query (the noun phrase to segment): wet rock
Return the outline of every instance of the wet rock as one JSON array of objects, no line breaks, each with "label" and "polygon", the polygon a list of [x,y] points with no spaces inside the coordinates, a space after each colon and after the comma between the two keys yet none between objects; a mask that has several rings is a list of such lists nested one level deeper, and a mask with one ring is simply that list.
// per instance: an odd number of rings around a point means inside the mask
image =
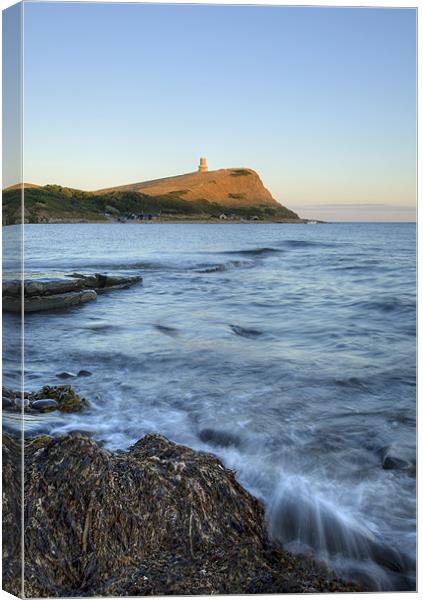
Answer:
[{"label": "wet rock", "polygon": [[[98,294],[93,290],[84,290],[82,291],[53,295],[39,296],[33,296],[25,299],[24,304],[24,311],[27,313],[54,310],[71,308],[96,299]],[[20,299],[6,296],[3,296],[3,310],[10,312],[20,313],[22,308]]]},{"label": "wet rock", "polygon": [[388,455],[383,460],[382,466],[384,470],[401,470],[410,468],[410,463],[407,461],[397,457]]},{"label": "wet rock", "polygon": [[84,370],[80,370],[77,375],[79,377],[87,377],[92,375],[92,372],[88,371],[90,370],[86,370],[82,369]]},{"label": "wet rock", "polygon": [[6,387],[2,387],[2,396],[4,397],[13,398],[11,399],[15,398],[16,394],[10,389]]},{"label": "wet rock", "polygon": [[64,371],[57,374],[56,375],[57,378],[63,379],[74,378],[78,376],[76,374],[71,372]]},{"label": "wet rock", "polygon": [[99,273],[92,275],[85,275],[74,273],[65,278],[59,279],[47,279],[25,280],[22,287],[22,282],[18,280],[4,282],[2,287],[3,297],[3,311],[20,313],[22,309],[21,298],[24,290],[24,312],[34,312],[61,309],[77,306],[96,299],[98,291],[103,291],[109,289],[118,289],[128,287],[142,281],[142,276],[112,276]]},{"label": "wet rock", "polygon": [[60,386],[45,386],[38,392],[31,395],[33,406],[37,400],[53,399],[57,402],[59,411],[64,412],[79,412],[88,406],[88,402],[83,398],[82,398],[74,391],[70,385],[62,385]]},{"label": "wet rock", "polygon": [[15,280],[3,281],[2,286],[2,290],[3,296],[8,296],[17,297],[21,295],[22,293],[22,281],[18,279],[19,280]]},{"label": "wet rock", "polygon": [[2,589],[18,597],[22,595],[21,575],[22,563],[21,529],[22,521],[22,508],[21,504],[23,479],[22,474],[22,448],[20,436],[12,437],[3,430],[2,439],[2,478],[3,482],[2,493],[2,535],[3,575],[2,579],[3,583]]},{"label": "wet rock", "polygon": [[[24,591],[26,597],[127,596],[170,594],[261,593],[291,591],[358,591],[358,587],[340,582],[328,571],[309,560],[272,549],[266,537],[263,506],[239,485],[231,471],[226,470],[217,458],[173,443],[158,435],[146,436],[126,452],[111,454],[83,435],[69,435],[52,439],[32,440],[25,448],[24,508],[26,557]],[[20,520],[20,510],[16,505],[22,496],[18,493],[6,505],[5,521]],[[7,489],[13,455],[11,437],[6,435],[4,461]],[[17,588],[13,571],[8,571],[2,583],[9,589]]]},{"label": "wet rock", "polygon": [[379,455],[381,456],[382,464],[382,468],[385,470],[406,470],[411,472],[415,472],[415,462],[408,459],[404,450],[399,447],[394,445],[384,447],[379,450]]},{"label": "wet rock", "polygon": [[36,296],[53,295],[63,294],[71,292],[78,292],[84,288],[82,282],[74,279],[66,279],[62,278],[60,279],[46,279],[26,280],[24,283],[24,288],[25,298]]},{"label": "wet rock", "polygon": [[3,396],[2,399],[2,408],[5,409],[10,409],[15,407],[15,403],[13,398]]},{"label": "wet rock", "polygon": [[56,410],[60,409],[59,408],[59,403],[54,399],[45,398],[43,399],[36,400],[31,403],[31,407],[36,410],[40,412],[48,412]]},{"label": "wet rock", "polygon": [[84,275],[79,273],[73,273],[68,276],[77,280],[84,287],[92,288],[98,291],[109,289],[119,289],[131,286],[142,281],[143,280],[142,276],[135,275],[127,276],[120,276],[97,273],[88,275]]},{"label": "wet rock", "polygon": [[160,332],[171,337],[177,337],[179,334],[178,330],[175,328],[158,324],[154,325],[154,327]]},{"label": "wet rock", "polygon": [[250,338],[250,339],[254,339],[263,335],[263,332],[255,329],[242,327],[237,325],[230,324],[230,327],[235,334],[241,337]]},{"label": "wet rock", "polygon": [[[62,385],[58,386],[45,386],[38,391],[30,393],[26,391],[23,403],[25,410],[31,409],[36,410],[58,410],[62,412],[78,412],[88,407],[88,403],[86,399],[81,397],[74,391],[70,385]],[[15,409],[21,410],[22,402],[20,395],[16,392],[11,400]]]},{"label": "wet rock", "polygon": [[199,436],[200,440],[204,442],[212,445],[225,447],[234,446],[236,447],[240,445],[241,441],[240,437],[230,432],[222,430],[218,430],[211,428],[206,428],[200,431]]},{"label": "wet rock", "polygon": [[29,406],[29,399],[27,398],[16,397],[14,401],[15,406],[18,410],[27,409]]}]

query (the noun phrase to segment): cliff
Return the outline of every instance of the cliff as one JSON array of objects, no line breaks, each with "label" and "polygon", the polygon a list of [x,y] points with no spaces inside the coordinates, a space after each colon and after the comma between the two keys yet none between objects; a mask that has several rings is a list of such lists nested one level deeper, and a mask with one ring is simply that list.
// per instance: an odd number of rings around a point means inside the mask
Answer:
[{"label": "cliff", "polygon": [[[24,220],[28,223],[49,223],[96,222],[115,220],[142,219],[146,214],[164,220],[209,220],[218,219],[223,214],[233,219],[246,219],[278,221],[301,221],[298,215],[276,201],[265,187],[257,173],[251,169],[241,168],[234,168],[205,172],[198,172],[155,180],[136,183],[89,192],[55,185],[37,186],[30,184],[24,184],[25,194]],[[21,194],[20,186],[13,186],[3,191],[3,225],[19,223]]]},{"label": "cliff", "polygon": [[182,175],[99,190],[95,194],[108,194],[114,192],[139,192],[151,196],[160,196],[168,194],[176,194],[186,201],[193,202],[199,202],[203,200],[231,208],[242,207],[270,207],[276,210],[283,208],[272,196],[270,192],[266,189],[257,173],[251,169],[222,169],[214,171],[189,173]]}]

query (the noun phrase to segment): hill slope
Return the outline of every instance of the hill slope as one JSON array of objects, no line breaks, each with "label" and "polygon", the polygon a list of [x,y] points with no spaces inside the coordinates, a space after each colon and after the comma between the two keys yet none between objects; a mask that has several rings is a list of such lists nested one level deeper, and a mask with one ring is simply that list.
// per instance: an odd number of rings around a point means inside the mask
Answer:
[{"label": "hill slope", "polygon": [[202,172],[197,172],[171,177],[99,190],[96,194],[105,194],[113,192],[137,192],[152,196],[160,196],[171,193],[177,194],[185,200],[193,202],[204,200],[224,206],[235,207],[250,207],[267,206],[277,209],[281,208],[280,204],[274,200],[270,193],[264,186],[257,173],[250,169],[221,169],[216,171]]},{"label": "hill slope", "polygon": [[[25,202],[24,217],[26,223],[59,222],[89,222],[134,219],[149,215],[166,220],[180,220],[184,219],[201,220],[218,219],[222,213],[233,218],[252,218],[260,220],[277,220],[296,221],[300,220],[297,214],[275,201],[261,181],[257,173],[250,169],[223,169],[204,173],[199,172],[110,188],[89,192],[55,185],[37,186],[25,183]],[[3,191],[3,224],[13,224],[20,222],[20,186],[13,186]]]}]

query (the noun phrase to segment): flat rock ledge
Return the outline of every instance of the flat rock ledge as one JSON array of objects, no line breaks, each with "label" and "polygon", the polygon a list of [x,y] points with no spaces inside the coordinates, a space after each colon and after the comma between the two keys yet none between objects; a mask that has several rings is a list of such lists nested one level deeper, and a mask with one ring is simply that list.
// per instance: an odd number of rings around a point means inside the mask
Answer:
[{"label": "flat rock ledge", "polygon": [[5,281],[2,286],[3,300],[3,311],[19,313],[22,309],[22,293],[23,293],[25,313],[71,308],[96,299],[98,293],[105,291],[125,288],[141,282],[143,278],[137,275],[125,276],[110,275],[98,273],[86,275],[78,273],[73,273],[64,278],[51,279],[17,280]]},{"label": "flat rock ledge", "polygon": [[[295,556],[271,545],[266,535],[263,506],[236,481],[234,473],[226,469],[214,455],[197,452],[171,442],[159,435],[147,435],[126,452],[112,454],[81,433],[59,437],[41,436],[25,443],[25,473],[24,515],[25,531],[25,570],[24,593],[26,597],[133,596],[185,594],[218,594],[350,591],[360,591],[356,585],[340,581],[322,565],[308,558]],[[16,595],[20,594],[20,446],[17,438],[3,434],[3,588]]]}]

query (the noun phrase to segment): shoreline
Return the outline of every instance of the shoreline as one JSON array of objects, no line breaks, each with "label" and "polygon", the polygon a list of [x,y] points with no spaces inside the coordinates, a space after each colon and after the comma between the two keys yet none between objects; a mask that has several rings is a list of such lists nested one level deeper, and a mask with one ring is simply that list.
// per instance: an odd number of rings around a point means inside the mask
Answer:
[{"label": "shoreline", "polygon": [[[186,218],[176,219],[158,218],[149,220],[120,220],[116,219],[98,220],[66,220],[54,219],[44,222],[33,223],[25,221],[24,225],[50,225],[58,224],[63,225],[92,224],[114,224],[137,225],[170,224],[197,224],[205,225],[209,224],[230,225],[242,225],[279,224],[303,225],[308,224],[326,224],[329,222],[323,221],[309,220],[305,219],[295,220],[265,220],[267,219],[260,220],[232,219],[222,220],[218,218],[214,219],[192,219]],[[17,225],[22,225],[22,223],[4,224],[1,226],[6,227]]]},{"label": "shoreline", "polygon": [[[314,558],[288,553],[268,538],[262,503],[245,490],[214,454],[199,452],[175,443],[158,434],[146,435],[125,452],[109,452],[84,434],[73,433],[63,436],[41,435],[25,440],[25,542],[27,547],[24,588],[26,597],[198,594],[347,592],[364,591],[356,584],[343,581],[325,565]],[[4,519],[5,543],[3,547],[5,566],[3,583],[5,590],[15,594],[21,591],[19,540],[15,530],[20,528],[19,483],[20,441],[8,432],[3,434],[3,453],[5,485]],[[63,513],[63,498],[67,503]]]}]

